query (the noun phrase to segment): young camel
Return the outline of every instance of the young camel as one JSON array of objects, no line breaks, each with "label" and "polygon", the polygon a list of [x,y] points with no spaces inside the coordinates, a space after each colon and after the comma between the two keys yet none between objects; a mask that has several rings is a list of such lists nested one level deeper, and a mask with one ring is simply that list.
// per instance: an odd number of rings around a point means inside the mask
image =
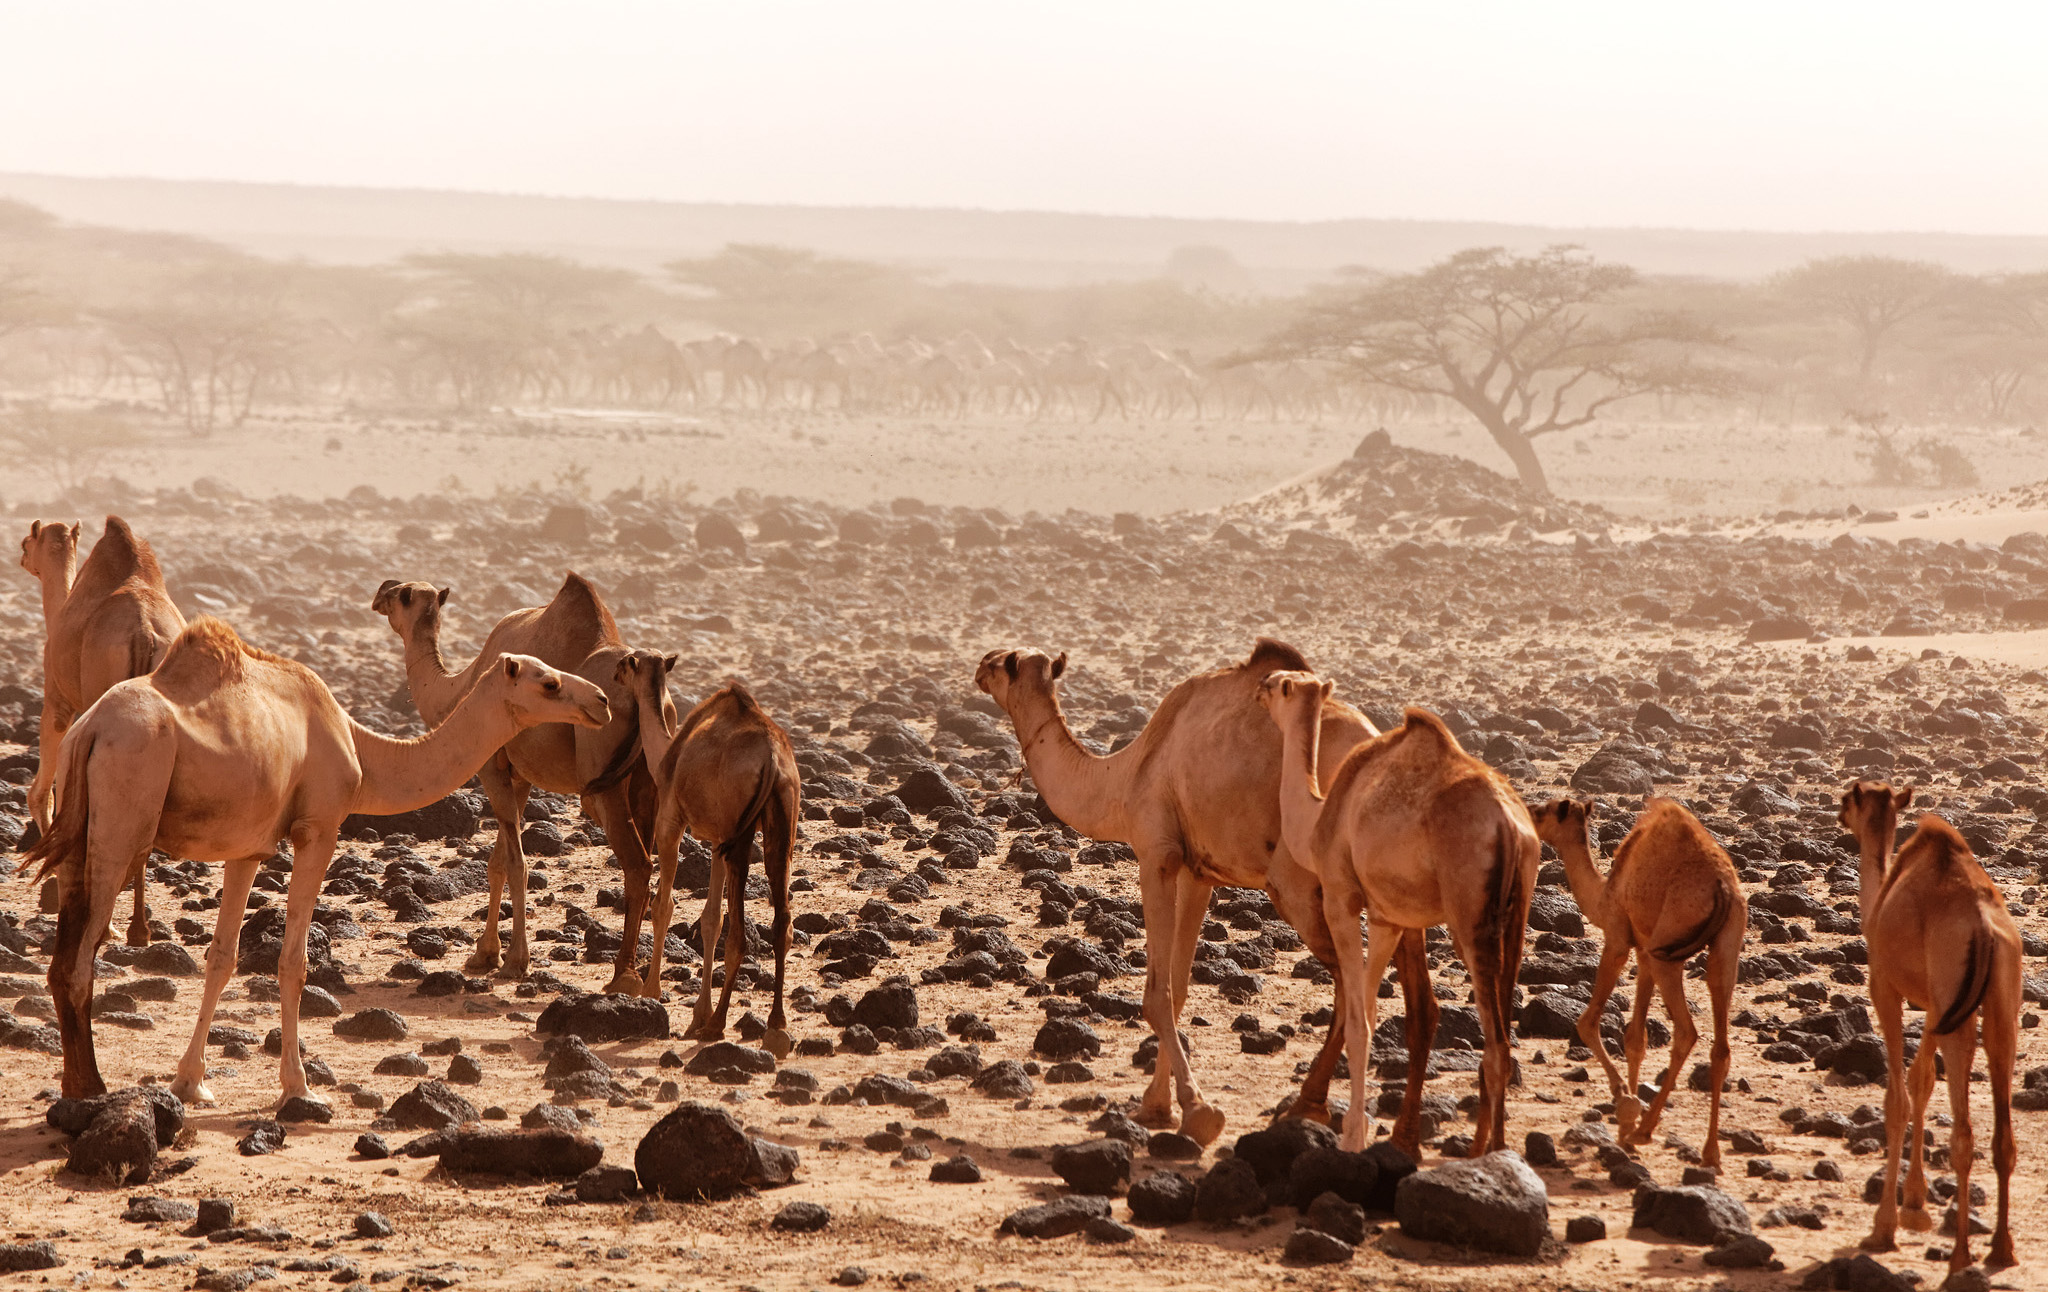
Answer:
[{"label": "young camel", "polygon": [[[673,912],[673,887],[681,839],[686,830],[711,847],[713,858],[708,895],[699,922],[704,972],[686,1039],[720,1040],[746,942],[742,909],[755,832],[761,835],[773,917],[771,937],[776,957],[774,1000],[763,1045],[781,1059],[792,1049],[784,1008],[784,967],[789,944],[789,876],[800,806],[800,776],[788,737],[741,683],[729,683],[694,706],[677,727],[666,681],[677,657],[635,650],[618,661],[616,678],[635,698],[639,737],[647,765],[654,769],[659,795],[652,840],[659,881],[650,916],[656,940],[641,993],[658,999],[666,931]],[[729,899],[733,917],[726,936],[725,981],[714,1012],[711,1007],[711,971],[720,934],[722,899]]]},{"label": "young camel", "polygon": [[[1542,805],[1532,812],[1537,835],[1558,851],[1579,909],[1603,932],[1603,951],[1590,1002],[1577,1023],[1578,1035],[1604,1066],[1614,1100],[1623,1143],[1649,1143],[1697,1034],[1685,996],[1684,963],[1703,949],[1707,950],[1706,975],[1715,1028],[1710,1067],[1711,1103],[1701,1160],[1707,1167],[1718,1167],[1721,1155],[1718,1137],[1723,1088],[1730,1060],[1729,1012],[1747,926],[1747,902],[1729,856],[1689,811],[1669,799],[1653,798],[1624,839],[1604,880],[1594,861],[1590,835],[1590,803],[1565,799]],[[1635,1094],[1647,1043],[1646,1020],[1653,991],[1661,994],[1674,1028],[1669,1063],[1645,1115]],[[1628,1069],[1625,1086],[1599,1031],[1603,1010],[1633,952],[1640,970],[1633,1015],[1623,1037]]]},{"label": "young camel", "polygon": [[[1327,797],[1317,787],[1318,745],[1331,685],[1304,671],[1284,671],[1265,677],[1258,695],[1285,742],[1278,805],[1289,847],[1321,874],[1327,923],[1337,939],[1353,1095],[1341,1142],[1345,1150],[1362,1151],[1371,1142],[1373,1117],[1364,1095],[1380,980],[1396,947],[1429,926],[1447,923],[1455,946],[1471,973],[1484,1039],[1479,1105],[1471,1150],[1474,1157],[1505,1146],[1505,1091],[1511,1074],[1511,1005],[1541,850],[1528,811],[1504,777],[1463,750],[1441,720],[1419,708],[1408,708],[1403,726],[1355,747],[1329,775]],[[1408,1087],[1412,1095],[1421,1087],[1423,1069],[1411,1068]],[[1358,938],[1360,912],[1369,919],[1366,944]]]},{"label": "young camel", "polygon": [[[1993,1162],[1999,1182],[1998,1216],[1987,1265],[2001,1269],[2017,1263],[2009,1223],[2010,1179],[2018,1158],[2010,1113],[2022,987],[2021,941],[2001,890],[1985,873],[1960,835],[1941,817],[1925,813],[1903,846],[1895,845],[1898,815],[1911,804],[1913,791],[1859,780],[1845,793],[1838,819],[1860,843],[1860,922],[1868,947],[1871,1001],[1889,1055],[1885,1113],[1887,1152],[1883,1185],[1872,1231],[1861,1246],[1873,1251],[1893,1251],[1901,1218],[1909,1229],[1928,1230],[1921,1127],[1936,1078],[1935,1055],[1945,1062],[1951,1102],[1950,1160],[1956,1176],[1956,1234],[1950,1258],[1951,1273],[1970,1267],[1970,1177],[1974,1148],[1969,1106],[1970,1073],[1981,1028],[1994,1113]],[[1923,1033],[1910,1073],[1905,1067],[1902,1010],[1907,1002],[1927,1012]],[[1912,1145],[1903,1217],[1899,1214],[1898,1178],[1902,1138]]]},{"label": "young camel", "polygon": [[[40,583],[47,636],[44,654],[45,693],[39,733],[39,766],[28,792],[28,805],[39,832],[49,829],[59,744],[72,722],[115,683],[151,672],[186,621],[169,596],[154,552],[118,517],[108,516],[104,532],[81,570],[76,566],[80,526],[34,521],[22,544],[21,566]],[[137,874],[127,942],[135,947],[150,942],[144,875]]]},{"label": "young camel", "polygon": [[[1200,1093],[1176,1025],[1188,995],[1196,942],[1215,885],[1264,888],[1316,957],[1328,965],[1336,960],[1317,880],[1282,836],[1276,796],[1280,773],[1280,740],[1252,703],[1260,680],[1275,669],[1306,669],[1306,661],[1292,646],[1261,637],[1245,662],[1184,680],[1171,690],[1138,736],[1115,754],[1097,755],[1079,745],[1067,725],[1054,687],[1067,661],[1034,651],[992,651],[981,661],[975,680],[1010,716],[1030,775],[1053,812],[1082,835],[1130,844],[1139,860],[1147,960],[1143,1012],[1161,1047],[1158,1065],[1136,1118],[1150,1126],[1172,1125],[1174,1097],[1181,1107],[1180,1131],[1206,1145],[1218,1137],[1226,1119]],[[1408,1001],[1410,1056],[1425,1055],[1435,1029],[1433,998],[1421,988],[1427,968],[1419,938],[1402,955],[1401,978]],[[1326,1119],[1329,1080],[1342,1053],[1344,1001],[1340,988],[1336,1021],[1287,1115]],[[1346,705],[1332,704],[1325,715],[1322,739],[1334,762],[1355,744],[1376,734],[1364,717]],[[1411,1119],[1419,1126],[1419,1082]]]},{"label": "young camel", "polygon": [[247,896],[259,865],[286,836],[294,849],[278,978],[282,1003],[281,1081],[286,1099],[307,1092],[296,1039],[308,928],[340,824],[350,812],[385,814],[414,810],[461,786],[484,757],[515,734],[540,722],[602,727],[611,717],[601,690],[527,656],[503,655],[439,727],[423,739],[403,742],[372,733],[350,719],[321,680],[306,667],[247,646],[220,620],[203,617],[184,629],[153,674],[117,685],[72,729],[62,746],[58,815],[29,857],[60,876],[62,899],[49,983],[63,1043],[63,1094],[86,1098],[105,1091],[96,1061],[89,1013],[96,949],[115,899],[153,846],[182,857],[226,862],[225,880],[197,1023],[171,1089],[183,1100],[211,1101],[205,1082],[205,1041],[220,994],[233,969]]},{"label": "young camel", "polygon": [[[444,665],[439,646],[440,613],[452,590],[424,583],[385,581],[373,599],[372,610],[384,614],[404,644],[407,682],[416,708],[430,726],[441,721],[501,652],[528,654],[607,689],[615,723],[601,732],[554,723],[525,730],[482,762],[478,775],[500,828],[489,861],[489,895],[484,932],[465,967],[470,973],[498,970],[501,977],[522,978],[528,970],[527,870],[520,838],[528,795],[534,786],[556,793],[581,795],[586,812],[596,819],[623,871],[625,887],[624,935],[607,992],[637,993],[639,934],[649,895],[650,861],[645,847],[653,821],[653,781],[628,728],[634,710],[631,696],[615,689],[616,662],[627,652],[608,609],[594,586],[572,571],[548,605],[514,611],[497,622],[474,660],[457,672]],[[510,887],[512,935],[500,969],[500,897]],[[626,774],[600,790],[590,785],[618,754],[627,757]]]}]

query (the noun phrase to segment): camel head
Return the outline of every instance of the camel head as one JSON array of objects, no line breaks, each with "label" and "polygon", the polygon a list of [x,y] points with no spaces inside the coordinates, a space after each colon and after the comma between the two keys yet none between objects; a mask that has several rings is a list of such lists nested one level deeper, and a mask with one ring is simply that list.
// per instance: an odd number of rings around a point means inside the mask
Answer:
[{"label": "camel head", "polygon": [[977,670],[975,680],[978,689],[992,697],[1007,712],[1011,711],[1011,695],[1022,697],[1028,694],[1051,694],[1054,683],[1064,672],[1068,655],[1063,651],[1056,657],[1049,657],[1037,650],[994,650],[985,655]]},{"label": "camel head", "polygon": [[1592,856],[1595,852],[1591,844],[1591,801],[1562,798],[1531,808],[1531,814],[1537,835],[1542,841],[1561,853],[1567,844],[1584,848]]},{"label": "camel head", "polygon": [[450,596],[452,588],[435,589],[430,583],[386,580],[374,596],[371,607],[376,612],[386,615],[393,629],[404,641],[411,642],[423,628],[430,639],[438,633],[438,613]]},{"label": "camel head", "polygon": [[1262,679],[1257,694],[1259,702],[1276,724],[1285,729],[1294,716],[1310,705],[1318,712],[1331,695],[1334,685],[1320,679],[1313,673],[1298,671],[1275,671]]},{"label": "camel head", "polygon": [[610,723],[610,706],[601,688],[583,678],[557,670],[531,656],[504,653],[479,682],[478,689],[489,687],[501,692],[505,704],[525,726],[559,723],[600,729]]},{"label": "camel head", "polygon": [[678,663],[679,657],[637,648],[620,657],[615,670],[615,681],[634,697],[635,702],[651,701],[661,715],[665,731],[674,732],[677,725],[674,704],[667,685],[667,679]]},{"label": "camel head", "polygon": [[1839,823],[1859,840],[1874,838],[1882,846],[1889,845],[1895,837],[1898,818],[1911,804],[1914,794],[1912,787],[1894,790],[1887,782],[1857,780],[1844,793],[1838,817]]},{"label": "camel head", "polygon": [[75,564],[81,527],[76,521],[68,526],[60,522],[45,522],[38,520],[32,522],[27,535],[22,542],[21,567],[34,577],[41,578],[47,572],[64,572]]}]

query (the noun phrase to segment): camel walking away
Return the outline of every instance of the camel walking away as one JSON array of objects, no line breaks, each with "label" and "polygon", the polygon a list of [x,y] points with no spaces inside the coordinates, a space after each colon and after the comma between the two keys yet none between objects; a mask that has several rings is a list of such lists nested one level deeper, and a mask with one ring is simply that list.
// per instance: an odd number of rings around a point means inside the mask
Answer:
[{"label": "camel walking away", "polygon": [[[976,684],[1009,714],[1034,783],[1058,818],[1086,836],[1130,844],[1139,860],[1147,960],[1143,1011],[1160,1044],[1159,1061],[1137,1117],[1149,1125],[1171,1125],[1177,1097],[1181,1131],[1205,1145],[1219,1135],[1226,1119],[1201,1094],[1176,1026],[1188,994],[1196,942],[1216,884],[1265,889],[1317,959],[1334,964],[1335,951],[1316,877],[1282,835],[1277,805],[1282,743],[1253,703],[1260,680],[1275,669],[1306,669],[1306,662],[1292,646],[1262,637],[1244,662],[1184,680],[1170,691],[1141,732],[1127,746],[1105,757],[1082,747],[1067,725],[1055,688],[1067,660],[1033,651],[991,651],[977,669]],[[1342,1052],[1344,1002],[1340,983],[1337,1019],[1287,1115],[1327,1118],[1327,1086]],[[1324,715],[1323,741],[1332,765],[1355,744],[1376,734],[1364,717],[1346,705],[1331,704]],[[1435,1006],[1412,995],[1425,974],[1419,938],[1403,962],[1402,985],[1411,995],[1409,1043],[1415,1052],[1422,1014]]]},{"label": "camel walking away", "polygon": [[[1685,997],[1684,967],[1703,948],[1715,1033],[1710,1058],[1711,1103],[1701,1162],[1710,1168],[1720,1165],[1719,1128],[1723,1089],[1730,1061],[1729,1014],[1747,927],[1747,903],[1728,855],[1689,811],[1668,799],[1652,798],[1621,845],[1604,879],[1592,857],[1589,803],[1566,799],[1542,805],[1532,812],[1537,835],[1558,851],[1580,911],[1603,932],[1603,952],[1589,1003],[1577,1022],[1578,1035],[1601,1062],[1610,1084],[1623,1143],[1649,1143],[1698,1033]],[[1646,1114],[1635,1092],[1647,1044],[1646,1019],[1653,991],[1662,995],[1673,1032],[1669,1061]],[[1628,1069],[1625,1085],[1599,1030],[1603,1011],[1633,952],[1640,970],[1633,1014],[1623,1037]]]},{"label": "camel walking away", "polygon": [[247,646],[220,620],[201,618],[185,628],[153,674],[116,685],[65,737],[53,828],[29,853],[43,873],[59,873],[62,899],[49,981],[63,1045],[63,1094],[85,1098],[105,1092],[96,1061],[90,1019],[95,953],[115,899],[154,846],[179,857],[223,861],[227,866],[198,1019],[171,1090],[182,1099],[206,1102],[205,1045],[215,1006],[234,966],[246,900],[258,867],[284,837],[294,846],[279,981],[282,1037],[281,1082],[286,1099],[308,1090],[296,1040],[308,928],[341,822],[350,813],[390,814],[423,807],[463,784],[481,760],[519,731],[542,722],[602,727],[611,717],[601,690],[527,656],[501,655],[435,731],[417,741],[396,740],[367,731],[345,713],[322,680],[304,666]]},{"label": "camel walking away", "polygon": [[[1257,693],[1285,743],[1278,805],[1289,847],[1320,874],[1327,922],[1336,940],[1353,1094],[1341,1141],[1346,1150],[1362,1151],[1371,1141],[1373,1116],[1364,1095],[1381,978],[1396,949],[1428,926],[1444,923],[1471,974],[1484,1040],[1479,1103],[1471,1151],[1474,1157],[1504,1147],[1506,1088],[1511,1075],[1511,1006],[1541,849],[1528,812],[1504,777],[1464,751],[1440,719],[1422,709],[1408,708],[1403,726],[1353,748],[1327,776],[1327,796],[1317,786],[1318,748],[1331,686],[1306,671],[1280,671],[1266,676]],[[1409,1094],[1418,1093],[1425,1069],[1410,1066]],[[1367,940],[1358,937],[1361,911],[1368,917]]]},{"label": "camel walking away", "polygon": [[[800,775],[788,737],[741,683],[729,683],[700,702],[676,725],[666,682],[677,657],[636,650],[618,661],[617,678],[634,696],[641,746],[659,785],[653,842],[659,881],[650,916],[655,945],[641,992],[658,999],[665,936],[673,910],[673,889],[681,839],[686,830],[713,850],[708,896],[699,922],[704,972],[686,1039],[720,1040],[745,946],[743,903],[754,838],[760,832],[772,911],[771,940],[775,955],[774,1000],[762,1044],[781,1059],[792,1049],[784,1008],[784,969],[790,938],[789,881],[800,805]],[[711,1007],[712,970],[720,933],[722,901],[730,900],[723,985],[714,1011]]]},{"label": "camel walking away", "polygon": [[[113,684],[151,672],[186,621],[169,596],[154,552],[121,518],[109,515],[101,537],[81,570],[76,566],[80,525],[33,521],[22,545],[21,566],[41,584],[46,633],[44,656],[44,698],[39,731],[39,766],[28,792],[28,806],[39,831],[49,829],[58,751],[65,730]],[[134,904],[126,939],[131,946],[146,945],[150,939],[144,874],[134,881]]]},{"label": "camel walking away", "polygon": [[[2001,889],[1986,874],[1959,833],[1938,815],[1924,814],[1903,846],[1895,843],[1898,817],[1911,803],[1913,791],[1859,780],[1844,795],[1838,819],[1858,840],[1861,924],[1867,942],[1871,1004],[1886,1045],[1888,1064],[1884,1123],[1888,1140],[1883,1183],[1871,1233],[1861,1243],[1867,1250],[1893,1250],[1899,1222],[1916,1231],[1929,1229],[1921,1127],[1936,1078],[1935,1056],[1945,1064],[1951,1101],[1950,1165],[1957,1179],[1955,1234],[1949,1265],[1952,1272],[1970,1267],[1970,1177],[1974,1153],[1968,1093],[1980,1026],[1994,1115],[1992,1162],[1998,1174],[1998,1214],[1987,1265],[2001,1269],[2017,1263],[2009,1220],[2011,1175],[2018,1159],[2010,1104],[2022,990],[2021,940]],[[1924,1009],[1926,1023],[1909,1072],[1904,1057],[1903,1005]],[[1902,1140],[1911,1141],[1911,1164],[1900,1212],[1898,1178]]]},{"label": "camel walking away", "polygon": [[[404,644],[406,676],[414,704],[429,725],[440,722],[499,654],[521,652],[606,689],[615,721],[604,731],[551,723],[523,731],[482,762],[478,774],[499,828],[489,862],[489,899],[484,932],[464,968],[473,973],[497,970],[506,978],[523,977],[530,965],[526,923],[527,870],[520,837],[528,795],[534,786],[556,793],[580,795],[586,812],[596,819],[625,876],[624,936],[607,991],[633,993],[639,989],[638,956],[640,930],[649,897],[650,864],[646,846],[653,822],[654,784],[630,731],[634,701],[616,683],[616,662],[627,653],[610,613],[596,587],[571,571],[549,605],[512,611],[494,626],[477,656],[464,668],[452,671],[443,663],[439,642],[440,614],[451,592],[425,583],[385,581],[371,606],[386,617]],[[510,946],[500,946],[500,899],[509,887],[512,918]],[[621,754],[627,773],[600,790],[590,785]]]}]

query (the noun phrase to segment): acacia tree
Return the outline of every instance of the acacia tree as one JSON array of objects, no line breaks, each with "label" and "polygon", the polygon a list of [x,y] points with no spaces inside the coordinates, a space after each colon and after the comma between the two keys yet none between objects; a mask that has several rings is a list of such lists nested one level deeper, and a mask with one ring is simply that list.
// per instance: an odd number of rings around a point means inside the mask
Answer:
[{"label": "acacia tree", "polygon": [[1696,363],[1696,351],[1721,340],[1709,327],[1680,313],[1627,308],[1616,300],[1639,281],[1633,268],[1597,262],[1577,246],[1559,245],[1525,257],[1496,247],[1465,250],[1417,273],[1387,277],[1312,304],[1256,357],[1330,360],[1367,384],[1451,400],[1471,413],[1512,461],[1525,488],[1542,497],[1551,492],[1534,444],[1539,438],[1586,425],[1619,401],[1647,394],[1719,393],[1728,385],[1724,373]]},{"label": "acacia tree", "polygon": [[1876,255],[1817,258],[1777,276],[1774,283],[1786,297],[1848,325],[1855,334],[1859,350],[1858,378],[1868,379],[1883,343],[1906,321],[1931,309],[1951,292],[1957,281],[1951,271],[1937,264]]}]

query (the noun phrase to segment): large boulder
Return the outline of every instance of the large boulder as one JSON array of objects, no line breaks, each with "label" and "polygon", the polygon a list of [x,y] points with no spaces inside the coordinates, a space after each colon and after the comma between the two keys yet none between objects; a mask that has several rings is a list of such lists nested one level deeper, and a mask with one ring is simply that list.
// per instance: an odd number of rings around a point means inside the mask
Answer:
[{"label": "large boulder", "polygon": [[1379,1166],[1368,1154],[1346,1152],[1333,1146],[1309,1146],[1292,1158],[1288,1172],[1289,1192],[1293,1205],[1299,1209],[1305,1208],[1325,1193],[1333,1194],[1346,1201],[1364,1207],[1373,1202],[1379,1175]]},{"label": "large boulder", "polygon": [[670,1029],[670,1020],[666,1007],[657,999],[603,993],[580,993],[558,997],[544,1009],[534,1025],[538,1035],[574,1035],[588,1042],[604,1042],[636,1039],[667,1039]]},{"label": "large boulder", "polygon": [[690,1100],[677,1106],[648,1130],[635,1151],[635,1167],[643,1190],[676,1200],[692,1200],[727,1196],[742,1187],[757,1163],[753,1145],[737,1120],[723,1108]]},{"label": "large boulder", "polygon": [[1051,1167],[1075,1193],[1109,1196],[1116,1194],[1129,1181],[1132,1158],[1131,1145],[1118,1139],[1105,1139],[1081,1144],[1056,1147],[1051,1154]]},{"label": "large boulder", "polygon": [[1142,1224],[1163,1226],[1181,1224],[1192,1218],[1196,1203],[1197,1183],[1176,1171],[1161,1171],[1148,1176],[1130,1187],[1128,1199],[1133,1219]]},{"label": "large boulder", "polygon": [[1302,1118],[1282,1118],[1266,1128],[1240,1136],[1234,1147],[1235,1156],[1251,1165],[1263,1185],[1288,1180],[1293,1163],[1306,1151],[1312,1149],[1336,1150],[1338,1143],[1338,1136],[1327,1124]]},{"label": "large boulder", "polygon": [[1231,1220],[1265,1211],[1267,1207],[1266,1193],[1253,1166],[1235,1157],[1216,1163],[1197,1185],[1195,1212],[1197,1218],[1211,1223]]},{"label": "large boulder", "polygon": [[1429,1241],[1520,1256],[1536,1255],[1549,1235],[1547,1190],[1542,1180],[1517,1153],[1504,1151],[1415,1173],[1400,1182],[1396,1192],[1396,1214],[1404,1234]]}]

